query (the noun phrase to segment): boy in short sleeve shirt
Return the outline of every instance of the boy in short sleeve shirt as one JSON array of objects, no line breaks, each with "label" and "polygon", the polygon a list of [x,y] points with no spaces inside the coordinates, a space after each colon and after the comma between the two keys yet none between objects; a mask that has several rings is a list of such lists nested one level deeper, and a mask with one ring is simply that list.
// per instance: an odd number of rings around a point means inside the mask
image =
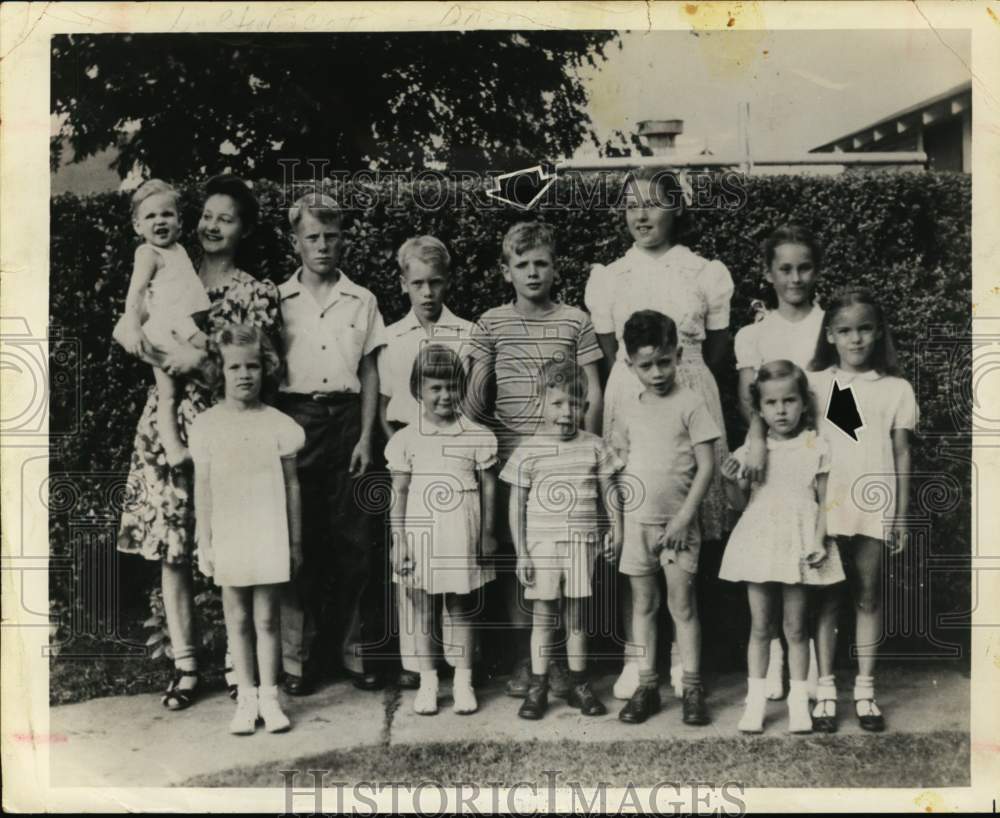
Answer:
[{"label": "boy in short sleeve shirt", "polygon": [[361,607],[363,600],[377,595],[364,593],[373,572],[379,530],[376,516],[357,504],[354,480],[364,474],[372,462],[372,438],[376,420],[379,384],[375,352],[384,345],[384,327],[374,294],[349,279],[337,266],[342,246],[341,214],[336,203],[328,197],[311,193],[295,202],[289,212],[292,244],[302,265],[279,289],[287,375],[279,393],[278,407],[305,428],[306,444],[296,457],[302,495],[303,539],[303,568],[284,596],[281,615],[284,690],[293,696],[309,693],[314,674],[313,644],[317,636],[324,605],[333,606],[334,633],[345,669],[354,675],[357,686],[371,689],[380,685],[377,676],[366,672],[360,656],[361,635],[355,622],[376,634],[382,609],[381,599]]}]

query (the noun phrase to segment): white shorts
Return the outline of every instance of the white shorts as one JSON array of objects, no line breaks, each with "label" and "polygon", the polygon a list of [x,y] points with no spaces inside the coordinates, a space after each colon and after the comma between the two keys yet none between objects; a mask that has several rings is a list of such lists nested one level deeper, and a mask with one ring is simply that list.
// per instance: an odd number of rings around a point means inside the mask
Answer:
[{"label": "white shorts", "polygon": [[599,550],[593,541],[535,540],[529,542],[527,547],[534,569],[534,585],[525,586],[524,599],[547,601],[568,598],[587,598],[592,596],[594,565]]}]

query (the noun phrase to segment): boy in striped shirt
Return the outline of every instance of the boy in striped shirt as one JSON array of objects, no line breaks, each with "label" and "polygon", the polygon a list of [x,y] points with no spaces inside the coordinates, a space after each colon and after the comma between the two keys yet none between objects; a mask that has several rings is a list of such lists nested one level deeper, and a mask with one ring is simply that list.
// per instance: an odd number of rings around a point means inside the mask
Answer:
[{"label": "boy in striped shirt", "polygon": [[[537,433],[542,425],[541,405],[537,391],[537,371],[550,359],[574,362],[583,368],[588,378],[585,429],[598,434],[602,410],[602,395],[597,364],[603,358],[589,316],[581,309],[552,300],[552,291],[556,278],[556,247],[552,228],[540,222],[520,222],[510,228],[502,241],[502,274],[515,290],[515,301],[486,311],[474,325],[470,341],[471,366],[467,392],[467,412],[472,419],[489,427],[498,439],[500,468],[523,440]],[[524,603],[523,590],[515,577],[513,539],[501,524],[498,536],[497,583],[504,593],[507,618],[515,640],[516,661],[514,673],[507,685],[508,695],[523,699],[530,683],[529,639],[530,607]],[[506,484],[500,482],[498,496],[501,510],[508,508]],[[553,691],[566,692],[566,686],[554,674]]]}]

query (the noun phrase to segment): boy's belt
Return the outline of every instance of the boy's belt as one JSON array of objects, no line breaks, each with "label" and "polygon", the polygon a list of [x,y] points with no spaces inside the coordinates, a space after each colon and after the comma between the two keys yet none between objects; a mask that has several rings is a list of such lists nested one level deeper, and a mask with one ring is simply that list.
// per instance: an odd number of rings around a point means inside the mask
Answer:
[{"label": "boy's belt", "polygon": [[333,405],[351,402],[359,398],[359,394],[350,392],[340,391],[342,392],[323,392],[299,393],[283,392],[279,394],[281,398],[290,402],[313,402],[325,405]]}]

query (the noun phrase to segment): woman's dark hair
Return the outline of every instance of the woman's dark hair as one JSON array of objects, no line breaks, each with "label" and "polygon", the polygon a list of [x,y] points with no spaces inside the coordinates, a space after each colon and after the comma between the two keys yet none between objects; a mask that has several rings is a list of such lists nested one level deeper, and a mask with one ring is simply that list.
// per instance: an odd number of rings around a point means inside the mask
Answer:
[{"label": "woman's dark hair", "polygon": [[224,362],[222,351],[223,347],[255,347],[259,353],[262,369],[262,399],[270,399],[275,395],[283,372],[283,365],[272,342],[266,333],[257,326],[243,324],[229,324],[214,334],[208,345],[209,358],[205,368],[204,377],[212,392],[214,399],[218,400],[224,397]]},{"label": "woman's dark hair", "polygon": [[807,247],[810,251],[815,268],[819,269],[822,262],[822,247],[815,235],[809,229],[797,224],[787,223],[776,228],[761,244],[766,266],[770,267],[774,259],[777,247],[784,244],[798,244]]},{"label": "woman's dark hair", "polygon": [[802,369],[790,361],[786,360],[777,360],[766,363],[759,368],[754,380],[749,387],[754,410],[760,415],[760,385],[769,381],[788,379],[793,379],[803,403],[803,409],[797,433],[805,429],[816,429],[816,422],[813,404],[810,395],[810,388],[806,374]]},{"label": "woman's dark hair", "polygon": [[232,174],[222,174],[211,178],[206,184],[205,191],[205,197],[207,198],[213,195],[225,195],[233,199],[239,211],[240,218],[247,233],[252,232],[257,226],[259,219],[259,204],[256,198],[244,180]]},{"label": "woman's dark hair", "polygon": [[864,287],[850,286],[834,292],[828,300],[814,355],[808,367],[813,371],[821,371],[839,363],[839,357],[835,346],[827,340],[827,331],[839,312],[854,305],[865,305],[873,309],[880,332],[875,344],[871,360],[873,369],[883,375],[897,375],[899,371],[896,351],[891,332],[882,309],[871,292]]},{"label": "woman's dark hair", "polygon": [[653,182],[657,204],[662,207],[675,210],[673,233],[670,238],[671,244],[690,239],[694,232],[694,219],[692,211],[685,201],[685,191],[679,179],[678,170],[665,166],[644,166],[631,171],[625,181],[626,197],[635,181]]},{"label": "woman's dark hair", "polygon": [[466,389],[466,373],[462,362],[458,355],[451,349],[441,344],[430,344],[421,347],[411,369],[410,384],[410,391],[415,400],[420,400],[420,390],[423,379],[428,378],[444,380],[454,382],[457,386],[460,400],[464,400]]},{"label": "woman's dark hair", "polygon": [[648,346],[656,348],[675,349],[678,344],[678,336],[676,324],[671,318],[662,313],[652,310],[642,310],[632,314],[626,322],[623,331],[623,341],[627,352],[630,357],[639,349]]}]

